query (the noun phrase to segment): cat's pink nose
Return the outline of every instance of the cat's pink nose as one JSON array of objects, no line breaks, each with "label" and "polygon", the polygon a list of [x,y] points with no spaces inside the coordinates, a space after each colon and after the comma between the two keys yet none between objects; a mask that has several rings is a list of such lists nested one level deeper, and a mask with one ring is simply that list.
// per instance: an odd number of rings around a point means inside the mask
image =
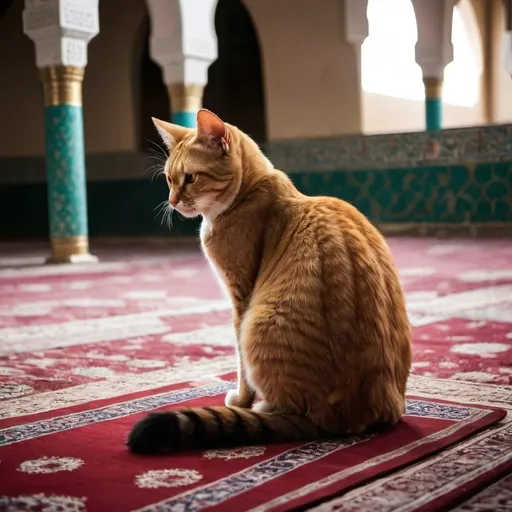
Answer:
[{"label": "cat's pink nose", "polygon": [[170,198],[169,200],[170,204],[175,208],[179,201],[179,198],[175,198],[177,197],[173,198]]}]

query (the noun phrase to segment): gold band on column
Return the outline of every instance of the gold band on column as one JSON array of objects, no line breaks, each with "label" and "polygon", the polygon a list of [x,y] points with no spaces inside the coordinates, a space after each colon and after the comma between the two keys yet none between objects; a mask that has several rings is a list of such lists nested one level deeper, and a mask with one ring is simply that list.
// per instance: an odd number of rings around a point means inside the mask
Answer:
[{"label": "gold band on column", "polygon": [[203,91],[204,87],[198,84],[170,84],[168,87],[171,99],[173,112],[194,112],[199,110],[202,106]]},{"label": "gold band on column", "polygon": [[67,105],[82,106],[82,86],[85,68],[73,66],[56,65],[39,69],[44,89],[44,100],[45,106],[62,105]]},{"label": "gold band on column", "polygon": [[427,77],[423,79],[425,87],[426,99],[437,99],[442,97],[443,79],[435,77]]},{"label": "gold band on column", "polygon": [[68,263],[93,262],[97,261],[97,258],[89,253],[89,242],[87,236],[74,236],[76,237],[58,238],[54,237],[50,238],[52,255],[48,261],[51,263]]}]

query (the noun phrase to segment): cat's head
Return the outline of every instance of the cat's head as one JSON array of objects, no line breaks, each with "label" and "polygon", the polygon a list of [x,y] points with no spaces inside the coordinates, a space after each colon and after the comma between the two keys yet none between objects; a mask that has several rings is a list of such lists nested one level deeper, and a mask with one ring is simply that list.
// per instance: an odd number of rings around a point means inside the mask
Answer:
[{"label": "cat's head", "polygon": [[223,122],[219,117],[203,108],[197,115],[197,129],[191,129],[153,118],[153,122],[169,151],[170,155],[165,165],[164,172],[169,188],[169,204],[184,216],[191,218],[201,215],[213,218],[229,208],[239,191],[242,179],[241,150],[241,133],[235,127]]}]

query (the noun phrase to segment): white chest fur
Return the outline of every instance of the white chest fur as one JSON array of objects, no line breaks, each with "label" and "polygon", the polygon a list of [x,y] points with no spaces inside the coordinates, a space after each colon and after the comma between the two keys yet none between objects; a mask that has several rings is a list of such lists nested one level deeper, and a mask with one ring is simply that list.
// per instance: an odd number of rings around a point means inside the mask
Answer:
[{"label": "white chest fur", "polygon": [[208,262],[213,273],[217,279],[225,296],[230,299],[231,298],[222,269],[217,266],[214,260],[209,253],[207,241],[209,237],[213,236],[212,229],[212,225],[211,220],[205,217],[201,224],[200,233],[200,237],[202,249],[205,256]]}]

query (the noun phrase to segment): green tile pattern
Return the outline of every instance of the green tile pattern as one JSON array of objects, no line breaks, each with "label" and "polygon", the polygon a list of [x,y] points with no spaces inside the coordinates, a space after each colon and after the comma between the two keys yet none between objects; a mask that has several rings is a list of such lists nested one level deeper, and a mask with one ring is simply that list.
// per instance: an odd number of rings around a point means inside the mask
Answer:
[{"label": "green tile pattern", "polygon": [[[276,166],[289,174],[300,190],[309,195],[333,195],[349,201],[376,223],[418,223],[460,224],[512,222],[512,124],[430,132],[368,136],[349,136],[326,139],[279,141],[268,143],[264,149]],[[151,174],[143,171],[153,162],[138,153],[114,153],[106,155],[87,155],[87,186],[89,231],[91,236],[142,235],[197,236],[200,221],[184,221],[175,216],[171,232],[161,225],[154,208],[167,198],[166,184],[161,180],[150,181]],[[48,236],[48,215],[43,156],[39,158],[0,160],[0,236]]]},{"label": "green tile pattern", "polygon": [[376,223],[467,223],[512,222],[512,161],[508,162],[486,163],[475,165],[428,166],[382,170],[361,170],[349,171],[337,170],[330,172],[300,172],[290,174],[291,179],[302,192],[311,195],[329,195],[339,197],[351,203]]}]

